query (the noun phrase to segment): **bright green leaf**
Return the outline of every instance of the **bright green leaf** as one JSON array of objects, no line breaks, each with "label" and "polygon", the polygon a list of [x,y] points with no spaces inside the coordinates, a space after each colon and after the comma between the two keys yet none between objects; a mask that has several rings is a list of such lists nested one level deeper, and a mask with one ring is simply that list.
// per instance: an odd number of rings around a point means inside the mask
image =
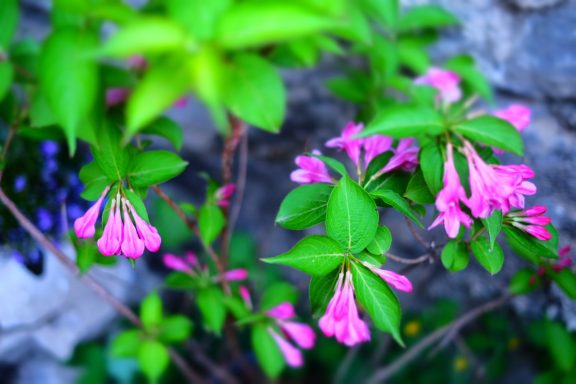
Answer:
[{"label": "bright green leaf", "polygon": [[321,276],[313,276],[310,281],[309,290],[309,298],[312,311],[314,317],[317,318],[324,314],[326,308],[329,302],[334,295],[337,281],[340,272],[339,270],[335,270],[328,274]]},{"label": "bright green leaf", "polygon": [[379,226],[373,241],[367,246],[367,250],[371,253],[375,255],[382,255],[386,253],[390,249],[392,242],[392,235],[388,227],[384,226]]},{"label": "bright green leaf", "polygon": [[483,225],[487,230],[489,235],[490,243],[491,248],[494,247],[497,237],[501,231],[502,227],[502,221],[503,219],[502,212],[496,209],[490,216],[482,220]]},{"label": "bright green leaf", "polygon": [[181,315],[174,315],[176,316],[171,316],[165,319],[160,326],[159,335],[160,340],[167,343],[182,342],[189,338],[192,331],[192,324],[190,320],[186,317]]},{"label": "bright green leaf", "polygon": [[128,189],[124,189],[124,192],[127,198],[134,208],[137,214],[143,219],[147,222],[149,222],[149,219],[146,207],[141,197],[135,192]]},{"label": "bright green leaf", "polygon": [[285,365],[285,360],[276,342],[270,334],[266,325],[258,324],[253,326],[251,337],[252,343],[252,347],[256,355],[256,357],[266,375],[271,378],[277,378]]},{"label": "bright green leaf", "polygon": [[156,135],[164,138],[170,142],[178,152],[181,149],[183,141],[183,134],[182,127],[177,123],[173,120],[165,116],[161,116],[139,132],[146,134]]},{"label": "bright green leaf", "polygon": [[396,210],[403,214],[411,220],[416,224],[422,228],[424,228],[423,224],[410,206],[408,202],[399,194],[391,190],[384,190],[380,189],[372,192],[371,191],[371,195],[382,200],[386,204],[390,205]]},{"label": "bright green leaf", "polygon": [[0,3],[0,19],[2,22],[2,27],[0,27],[0,51],[5,50],[9,47],[10,43],[15,32],[17,28],[20,14],[18,0],[2,0]]},{"label": "bright green leaf", "polygon": [[166,347],[159,342],[154,340],[144,340],[139,348],[138,359],[139,365],[141,370],[151,382],[156,382],[166,370],[170,362],[170,358]]},{"label": "bright green leaf", "polygon": [[393,29],[396,27],[398,21],[399,5],[399,0],[359,0],[359,6],[362,7],[367,15],[372,17],[386,27]]},{"label": "bright green leaf", "polygon": [[204,244],[209,245],[218,237],[226,224],[226,220],[220,208],[213,204],[204,204],[200,210],[198,217],[198,223],[201,239]]},{"label": "bright green leaf", "polygon": [[421,168],[418,168],[412,175],[406,189],[406,192],[404,193],[404,197],[418,204],[430,204],[434,203],[435,199],[430,190],[424,178]]},{"label": "bright green leaf", "polygon": [[557,272],[553,270],[548,274],[552,279],[565,294],[572,299],[576,301],[576,275],[568,268],[564,268]]},{"label": "bright green leaf", "polygon": [[468,87],[472,93],[476,93],[489,102],[493,102],[493,93],[490,85],[485,76],[475,67],[474,60],[468,56],[457,56],[454,57],[444,64],[444,68],[455,72],[460,75],[464,87]]},{"label": "bright green leaf", "polygon": [[210,38],[214,35],[214,30],[218,20],[221,16],[233,2],[232,0],[212,0],[208,1],[202,0],[166,0],[167,6],[170,16],[184,27],[186,31],[199,40],[205,40]]},{"label": "bright green leaf", "polygon": [[371,121],[359,136],[365,137],[370,135],[379,134],[399,138],[411,137],[428,134],[431,135],[440,135],[444,130],[444,124],[439,113],[431,108],[416,106],[399,105],[401,106],[390,107],[377,114],[375,118]]},{"label": "bright green leaf", "polygon": [[349,174],[348,173],[344,164],[337,160],[330,157],[312,153],[309,154],[309,155],[316,158],[320,159],[327,166],[338,173],[342,176],[346,176]]},{"label": "bright green leaf", "polygon": [[109,177],[106,176],[95,161],[93,161],[81,167],[79,174],[80,179],[84,185],[84,189],[80,196],[83,198],[92,201],[99,198],[104,190],[112,181]]},{"label": "bright green leaf", "polygon": [[493,247],[491,247],[489,240],[481,236],[471,242],[471,248],[477,260],[487,271],[493,275],[500,271],[504,262],[504,255],[500,246],[496,242]]},{"label": "bright green leaf", "polygon": [[437,5],[422,5],[411,7],[401,18],[399,24],[400,31],[405,31],[417,29],[439,28],[457,24],[458,20],[454,15]]},{"label": "bright green leaf", "polygon": [[518,131],[508,122],[493,116],[484,115],[462,122],[453,127],[454,132],[458,133],[475,142],[499,148],[521,156],[523,155],[523,141]]},{"label": "bright green leaf", "polygon": [[453,240],[450,240],[444,247],[441,254],[441,260],[444,267],[448,270],[452,272],[457,272],[465,269],[468,265],[470,258],[469,252],[467,248],[465,243]]},{"label": "bright green leaf", "polygon": [[140,344],[141,344],[140,331],[135,329],[122,332],[115,337],[112,343],[111,348],[111,352],[112,356],[117,357],[133,357],[137,355]]},{"label": "bright green leaf", "polygon": [[98,145],[91,147],[95,162],[104,174],[111,180],[121,180],[126,176],[130,162],[130,156],[129,151],[122,147],[121,142],[121,138],[119,130],[111,123],[107,122],[102,127],[98,136]]},{"label": "bright green leaf", "polygon": [[528,234],[517,229],[505,226],[502,230],[506,237],[507,242],[514,252],[534,263],[539,263],[540,257],[551,258],[558,258],[557,252],[548,246],[548,241],[541,241]]},{"label": "bright green leaf", "polygon": [[142,301],[140,309],[140,318],[145,328],[150,328],[155,327],[161,324],[163,315],[162,303],[161,299],[157,292],[152,292]]},{"label": "bright green leaf", "polygon": [[569,332],[564,326],[558,323],[550,321],[546,321],[543,331],[545,335],[545,339],[552,358],[557,368],[565,372],[569,372],[573,368],[576,361],[576,345],[571,334]]},{"label": "bright green leaf", "polygon": [[315,225],[324,221],[326,213],[327,202],[332,190],[332,185],[321,183],[315,183],[301,186],[291,191],[284,199],[281,204],[275,222],[284,228],[294,230],[301,230]]},{"label": "bright green leaf", "polygon": [[224,297],[222,291],[216,287],[209,287],[199,291],[196,299],[198,307],[202,315],[204,328],[217,334],[221,333],[226,317],[226,307],[224,304]]},{"label": "bright green leaf", "polygon": [[136,156],[133,161],[128,175],[132,186],[137,187],[144,187],[165,182],[177,176],[184,171],[188,163],[172,152],[160,150],[142,152]]},{"label": "bright green leaf", "polygon": [[425,180],[432,194],[433,195],[437,195],[439,191],[443,188],[443,173],[444,171],[443,166],[444,162],[441,147],[435,143],[430,143],[421,149],[419,157],[420,166]]}]

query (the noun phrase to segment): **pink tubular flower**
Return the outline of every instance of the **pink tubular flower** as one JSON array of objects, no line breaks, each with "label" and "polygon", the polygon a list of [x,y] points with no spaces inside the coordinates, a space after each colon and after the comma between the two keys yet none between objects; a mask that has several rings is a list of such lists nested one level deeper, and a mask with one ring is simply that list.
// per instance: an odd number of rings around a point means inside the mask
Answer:
[{"label": "pink tubular flower", "polygon": [[245,269],[235,269],[227,271],[226,271],[222,277],[224,280],[229,281],[238,281],[245,280],[248,276],[248,271]]},{"label": "pink tubular flower", "polygon": [[517,104],[513,104],[506,108],[494,112],[493,115],[506,121],[513,125],[520,133],[530,124],[531,120],[531,109],[525,105]]},{"label": "pink tubular flower", "polygon": [[424,75],[415,79],[414,83],[418,85],[426,85],[435,88],[439,91],[438,98],[440,101],[446,104],[450,104],[459,100],[462,94],[460,87],[459,88],[460,79],[459,75],[454,72],[432,67]]},{"label": "pink tubular flower", "polygon": [[107,107],[112,107],[123,103],[128,97],[130,93],[130,89],[128,88],[116,87],[118,88],[107,88],[105,98]]},{"label": "pink tubular flower", "polygon": [[74,223],[74,227],[75,233],[78,238],[90,238],[94,236],[95,232],[95,224],[98,218],[100,210],[102,203],[108,192],[110,188],[106,187],[97,201],[88,209],[84,215],[76,219]]},{"label": "pink tubular flower", "polygon": [[229,183],[217,189],[215,196],[217,201],[217,205],[222,208],[228,207],[230,204],[230,200],[234,193],[236,189],[236,185],[233,183]]},{"label": "pink tubular flower", "polygon": [[[295,162],[297,166],[301,168],[292,172],[290,176],[292,181],[301,184],[319,183],[321,182],[328,183],[332,182],[331,178],[325,165],[321,160],[310,156],[301,155],[296,157]],[[318,155],[322,154],[318,151],[313,149],[312,153]]]},{"label": "pink tubular flower", "polygon": [[452,143],[447,145],[447,158],[444,164],[443,188],[437,195],[435,203],[436,207],[440,213],[428,229],[433,228],[443,222],[447,235],[451,238],[455,238],[458,234],[461,224],[469,228],[472,223],[472,219],[460,209],[460,201],[467,203],[464,189],[461,184],[460,179],[454,164]]},{"label": "pink tubular flower", "polygon": [[390,150],[392,148],[393,138],[381,135],[375,135],[366,138],[363,140],[364,156],[364,166],[367,167],[372,160],[379,155]]},{"label": "pink tubular flower", "polygon": [[398,169],[402,169],[411,172],[418,166],[418,156],[419,150],[418,146],[414,144],[415,140],[410,138],[407,139],[401,139],[395,149],[393,149],[394,154],[387,164],[378,174],[383,174]]},{"label": "pink tubular flower", "polygon": [[550,240],[552,236],[544,226],[549,225],[552,220],[548,217],[542,215],[546,212],[546,207],[540,206],[536,206],[523,211],[519,211],[508,214],[507,216],[511,221],[511,225],[543,241]]},{"label": "pink tubular flower", "polygon": [[123,240],[123,225],[121,217],[120,198],[119,194],[117,194],[116,198],[112,200],[109,217],[104,229],[102,236],[97,242],[98,249],[103,256],[110,256],[119,254],[121,249],[121,244]]},{"label": "pink tubular flower", "polygon": [[143,240],[146,249],[151,252],[155,252],[159,250],[161,245],[161,238],[156,228],[148,223],[143,219],[139,216],[134,208],[127,199],[125,202],[131,212],[132,216],[134,220],[139,237]]},{"label": "pink tubular flower", "polygon": [[247,308],[251,309],[253,308],[253,304],[251,298],[250,292],[248,288],[245,286],[240,286],[239,289],[239,293],[242,299],[245,303],[247,307]]},{"label": "pink tubular flower", "polygon": [[283,302],[267,311],[267,315],[275,318],[280,320],[284,320],[292,318],[296,316],[296,313],[294,307],[291,303],[287,302]]},{"label": "pink tubular flower", "polygon": [[138,55],[134,55],[136,56],[132,56],[127,59],[128,66],[132,69],[137,70],[143,70],[147,68],[148,64],[147,60],[142,56]]},{"label": "pink tubular flower", "polygon": [[187,272],[193,271],[191,267],[186,261],[179,257],[169,253],[167,253],[162,256],[163,263],[167,268],[178,271]]},{"label": "pink tubular flower", "polygon": [[363,264],[373,272],[379,276],[390,285],[396,289],[401,291],[408,292],[412,292],[413,288],[412,284],[408,278],[403,275],[401,275],[389,270],[380,269],[369,263],[363,261]]},{"label": "pink tubular flower", "polygon": [[277,324],[284,333],[301,348],[308,349],[312,348],[314,346],[316,337],[312,328],[306,324],[288,320],[296,316],[296,313],[293,305],[288,302],[284,302],[274,307],[266,312],[267,315],[275,319]]},{"label": "pink tubular flower", "polygon": [[351,347],[356,344],[370,340],[370,333],[366,324],[359,316],[354,297],[354,290],[351,278],[351,273],[350,272],[340,273],[336,287],[335,293],[328,305],[325,314],[319,319],[319,327],[327,337],[335,336],[337,341]]},{"label": "pink tubular flower", "polygon": [[303,365],[303,357],[301,351],[294,346],[281,336],[277,333],[271,328],[268,328],[268,331],[274,339],[283,355],[286,362],[289,366],[294,367],[299,367]]},{"label": "pink tubular flower", "polygon": [[525,200],[524,195],[533,195],[538,191],[535,185],[527,180],[534,177],[534,172],[528,165],[508,165],[504,166],[496,165],[492,166],[499,180],[501,186],[502,198],[500,208],[505,215],[512,208],[524,208],[525,204]]},{"label": "pink tubular flower", "polygon": [[344,129],[340,137],[333,138],[326,142],[325,146],[332,148],[344,149],[346,152],[349,158],[353,161],[355,165],[358,165],[360,160],[360,154],[363,142],[363,139],[355,137],[363,130],[363,124],[357,124],[353,122],[349,122]]},{"label": "pink tubular flower", "polygon": [[571,251],[571,245],[567,245],[563,247],[558,251],[559,259],[559,260],[553,267],[553,269],[557,272],[561,271],[562,269],[570,267],[572,263],[572,258],[568,255]]},{"label": "pink tubular flower", "polygon": [[141,257],[144,251],[145,245],[143,240],[139,238],[136,228],[130,218],[125,199],[122,200],[123,206],[124,219],[123,234],[123,240],[121,246],[122,253],[125,257],[132,258],[136,258]]}]

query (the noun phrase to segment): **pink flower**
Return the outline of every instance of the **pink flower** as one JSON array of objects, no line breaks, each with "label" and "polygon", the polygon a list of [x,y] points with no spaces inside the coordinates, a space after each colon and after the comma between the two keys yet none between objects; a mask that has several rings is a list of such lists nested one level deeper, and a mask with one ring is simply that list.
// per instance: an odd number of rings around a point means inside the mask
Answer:
[{"label": "pink flower", "polygon": [[346,152],[349,158],[353,161],[355,165],[359,164],[361,148],[363,143],[363,139],[357,138],[356,136],[363,128],[363,124],[357,124],[353,122],[349,122],[344,129],[340,137],[334,138],[326,142],[325,146],[332,148],[344,149]]},{"label": "pink flower", "polygon": [[411,172],[418,166],[418,156],[419,150],[418,146],[414,144],[416,140],[409,138],[400,140],[397,147],[393,150],[394,154],[387,164],[378,174],[383,174],[398,169],[402,169]]},{"label": "pink flower", "polygon": [[571,251],[571,247],[570,245],[566,245],[560,249],[558,253],[559,255],[559,260],[553,267],[553,269],[557,272],[561,271],[562,269],[570,267],[572,263],[572,258],[568,255]]},{"label": "pink flower", "polygon": [[552,220],[548,217],[542,215],[546,212],[546,207],[540,206],[536,206],[534,207],[523,211],[519,211],[508,214],[507,217],[511,220],[510,224],[515,227],[543,241],[550,240],[552,236],[544,226],[549,225]]},{"label": "pink flower", "polygon": [[292,367],[299,367],[303,365],[303,357],[301,351],[295,347],[285,339],[277,333],[270,327],[268,331],[274,339],[283,355],[287,364]]},{"label": "pink flower", "polygon": [[148,66],[148,62],[147,61],[143,56],[135,55],[136,56],[132,56],[127,59],[128,66],[132,69],[137,70],[144,70]]},{"label": "pink flower", "polygon": [[161,245],[161,238],[156,228],[148,223],[139,216],[134,208],[127,199],[125,202],[131,212],[132,216],[134,220],[139,237],[143,240],[145,247],[151,252],[155,252],[159,250]]},{"label": "pink flower", "polygon": [[443,222],[447,235],[451,238],[455,238],[458,234],[461,224],[469,228],[472,223],[472,219],[460,209],[460,201],[467,203],[464,189],[461,184],[459,177],[454,164],[453,153],[453,148],[451,144],[447,145],[447,158],[444,164],[443,188],[437,195],[435,203],[437,209],[440,213],[428,229],[433,228]]},{"label": "pink flower", "polygon": [[186,106],[187,102],[187,97],[181,97],[173,103],[173,106],[176,108],[183,108]]},{"label": "pink flower", "polygon": [[511,124],[520,132],[521,132],[530,124],[531,120],[531,109],[525,105],[517,104],[513,104],[506,108],[494,112],[493,115],[504,120],[505,120]]},{"label": "pink flower", "polygon": [[328,305],[325,314],[319,319],[319,327],[327,337],[335,336],[337,341],[351,347],[356,344],[370,340],[370,333],[366,324],[359,316],[354,297],[354,290],[350,272],[340,273],[336,288],[335,293]]},{"label": "pink flower", "polygon": [[[297,166],[301,168],[292,172],[290,176],[292,181],[301,184],[317,183],[321,182],[330,183],[332,182],[331,178],[325,165],[321,160],[310,156],[305,156],[297,156],[295,162]],[[320,152],[315,150],[311,152],[319,156]]]},{"label": "pink flower", "polygon": [[228,271],[224,273],[223,278],[224,280],[229,281],[238,281],[245,280],[248,276],[248,271],[245,269],[234,269]]},{"label": "pink flower", "polygon": [[123,204],[124,222],[123,233],[124,237],[121,246],[122,253],[125,257],[132,258],[136,258],[141,257],[144,251],[145,245],[143,240],[139,238],[136,228],[130,218],[125,199],[122,200]]},{"label": "pink flower", "polygon": [[240,286],[239,289],[239,293],[242,299],[245,303],[247,307],[247,308],[251,309],[253,308],[253,304],[251,298],[250,292],[248,288],[245,286]]},{"label": "pink flower", "polygon": [[278,324],[284,333],[285,332],[289,337],[292,340],[300,347],[304,349],[311,349],[315,344],[316,336],[312,328],[307,324],[297,322],[289,321],[283,321]]},{"label": "pink flower", "polygon": [[412,284],[408,278],[404,276],[389,270],[380,269],[369,263],[363,261],[363,264],[373,272],[379,276],[390,285],[398,290],[406,292],[412,292],[413,288]]},{"label": "pink flower", "polygon": [[106,89],[106,93],[105,98],[107,107],[112,107],[123,103],[128,97],[131,91],[129,88],[116,87],[118,88],[110,88]]},{"label": "pink flower", "polygon": [[363,140],[364,156],[364,165],[368,166],[371,161],[376,157],[381,154],[390,150],[392,146],[393,138],[381,135],[375,135],[366,138]]},{"label": "pink flower", "polygon": [[123,226],[121,217],[120,196],[118,193],[116,199],[112,200],[109,217],[104,229],[102,236],[97,242],[98,249],[102,255],[107,256],[115,255],[120,253],[121,245],[123,238]]},{"label": "pink flower", "polygon": [[460,79],[459,75],[454,72],[432,67],[422,76],[415,79],[414,83],[418,85],[426,85],[435,88],[439,91],[438,98],[440,101],[446,104],[450,104],[459,100],[462,94],[460,87],[459,88]]},{"label": "pink flower", "polygon": [[294,307],[291,303],[287,302],[283,302],[267,311],[267,315],[273,317],[277,319],[284,320],[292,318],[296,316],[296,313]]},{"label": "pink flower", "polygon": [[503,187],[501,188],[502,198],[500,208],[505,215],[512,208],[524,208],[525,204],[525,200],[524,195],[533,195],[538,191],[535,185],[527,180],[534,177],[534,173],[532,169],[526,165],[505,165],[507,166],[494,165],[492,167],[496,173],[499,183]]},{"label": "pink flower", "polygon": [[167,268],[178,271],[187,272],[191,272],[192,270],[191,266],[187,262],[181,258],[175,255],[169,253],[163,254],[163,263]]},{"label": "pink flower", "polygon": [[81,239],[84,238],[90,238],[94,236],[95,232],[95,224],[98,218],[101,206],[104,199],[109,191],[109,187],[106,187],[97,201],[88,209],[84,215],[76,219],[74,223],[74,229],[77,237]]},{"label": "pink flower", "polygon": [[217,201],[217,205],[220,207],[224,208],[229,206],[230,204],[230,200],[234,193],[236,189],[236,185],[233,183],[229,183],[217,189],[215,196]]}]

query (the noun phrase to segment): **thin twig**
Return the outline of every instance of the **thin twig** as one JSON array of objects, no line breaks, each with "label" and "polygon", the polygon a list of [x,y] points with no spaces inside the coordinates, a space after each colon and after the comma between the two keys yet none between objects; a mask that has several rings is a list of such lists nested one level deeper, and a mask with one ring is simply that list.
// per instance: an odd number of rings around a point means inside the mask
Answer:
[{"label": "thin twig", "polygon": [[409,265],[413,265],[432,261],[430,254],[425,254],[419,257],[412,259],[411,259],[400,257],[390,253],[386,253],[386,257],[396,262]]},{"label": "thin twig", "polygon": [[410,231],[416,239],[425,249],[429,249],[430,246],[428,241],[422,237],[422,235],[418,232],[414,226],[414,225],[411,220],[404,216],[404,219]]},{"label": "thin twig", "polygon": [[343,360],[340,362],[333,381],[336,384],[345,383],[346,374],[347,374],[350,367],[357,356],[360,350],[360,346],[356,346],[349,349],[346,354]]},{"label": "thin twig", "polygon": [[383,382],[391,377],[401,369],[411,362],[424,350],[442,338],[448,332],[457,332],[466,325],[480,316],[501,306],[508,302],[512,296],[505,294],[497,299],[483,304],[472,309],[451,323],[435,331],[424,338],[408,350],[392,363],[374,372],[372,376],[367,381],[368,384],[374,384]]},{"label": "thin twig", "polygon": [[190,352],[193,358],[194,359],[203,366],[211,373],[225,383],[233,384],[237,384],[238,380],[234,377],[227,371],[218,365],[213,361],[203,352],[202,347],[198,346],[194,341],[190,340],[190,341],[186,343],[186,347]]},{"label": "thin twig", "polygon": [[242,138],[240,148],[239,164],[238,175],[236,185],[236,195],[234,204],[232,212],[230,214],[229,224],[228,224],[230,233],[233,233],[239,216],[242,205],[245,192],[246,182],[247,177],[248,159],[248,135],[244,135]]}]

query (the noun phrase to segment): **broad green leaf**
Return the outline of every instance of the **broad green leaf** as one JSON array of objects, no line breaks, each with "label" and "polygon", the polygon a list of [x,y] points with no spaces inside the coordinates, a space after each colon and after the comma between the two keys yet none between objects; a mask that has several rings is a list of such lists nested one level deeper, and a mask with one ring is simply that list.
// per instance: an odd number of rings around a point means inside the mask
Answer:
[{"label": "broad green leaf", "polygon": [[[367,53],[369,56],[373,80],[378,86],[385,87],[389,86],[389,81],[398,72],[398,55],[397,44],[389,39],[391,38],[375,34],[373,41],[372,46]],[[363,95],[366,99],[366,94]]]},{"label": "broad green leaf", "polygon": [[383,25],[392,29],[396,27],[398,22],[399,4],[399,0],[359,0],[359,6],[364,9],[364,10],[367,15],[372,17]]},{"label": "broad green leaf", "polygon": [[285,360],[276,342],[270,334],[266,325],[262,324],[257,324],[253,326],[251,337],[252,347],[256,355],[256,357],[262,369],[269,378],[277,378],[285,366]]},{"label": "broad green leaf", "polygon": [[129,330],[120,333],[115,337],[112,343],[111,348],[111,355],[115,357],[133,357],[137,355],[141,343],[140,332],[139,330]]},{"label": "broad green leaf", "polygon": [[391,334],[398,343],[403,346],[400,330],[401,316],[401,308],[397,298],[383,279],[372,272],[365,267],[356,263],[352,263],[351,266],[353,283],[355,290],[356,297],[364,309],[370,316],[375,326],[380,330]]},{"label": "broad green leaf", "polygon": [[203,325],[206,329],[211,331],[217,334],[221,333],[226,317],[226,308],[224,304],[224,297],[222,292],[219,288],[212,286],[199,291],[196,299],[198,307],[202,315]]},{"label": "broad green leaf", "polygon": [[192,331],[192,324],[190,320],[186,317],[182,315],[176,315],[167,318],[163,320],[159,330],[159,338],[164,342],[169,343],[180,342],[184,341],[189,338]]},{"label": "broad green leaf", "polygon": [[340,37],[362,45],[370,45],[373,39],[373,35],[369,21],[366,14],[365,16],[357,7],[349,7],[346,17],[345,23],[335,28],[331,29],[331,32],[338,37]]},{"label": "broad green leaf", "polygon": [[190,88],[191,77],[186,62],[178,57],[170,57],[156,63],[146,72],[142,80],[136,87],[129,98],[126,110],[127,116],[127,138],[129,138],[155,119],[168,108]]},{"label": "broad green leaf", "polygon": [[487,271],[493,275],[500,271],[504,262],[504,255],[500,246],[496,242],[493,247],[491,247],[489,240],[481,236],[471,242],[471,248],[477,260]]},{"label": "broad green leaf", "polygon": [[312,309],[313,317],[317,318],[324,314],[326,308],[329,302],[335,293],[335,289],[340,272],[339,270],[335,270],[328,274],[321,276],[313,276],[310,281],[309,290],[309,297],[311,309]]},{"label": "broad green leaf", "polygon": [[392,235],[388,227],[384,226],[379,226],[373,241],[367,246],[367,250],[371,253],[375,255],[382,255],[386,253],[390,249],[392,242]]},{"label": "broad green leaf", "polygon": [[129,201],[132,205],[139,216],[147,222],[149,222],[149,219],[146,207],[141,197],[137,193],[133,191],[128,189],[123,189],[124,193]]},{"label": "broad green leaf", "polygon": [[457,272],[465,269],[468,265],[470,258],[469,252],[467,248],[465,243],[453,240],[450,240],[444,247],[441,254],[441,260],[444,267],[448,270],[452,272]]},{"label": "broad green leaf", "polygon": [[132,186],[137,187],[144,187],[165,182],[177,176],[184,171],[188,163],[172,152],[160,150],[142,152],[136,156],[133,161],[128,175]]},{"label": "broad green leaf", "polygon": [[97,257],[99,253],[94,243],[87,242],[78,243],[75,247],[76,249],[76,263],[80,271],[81,276],[86,273],[96,261]]},{"label": "broad green leaf", "polygon": [[439,6],[435,5],[422,5],[412,7],[400,18],[399,25],[399,31],[405,31],[417,29],[439,28],[447,26],[458,24],[458,19],[453,15]]},{"label": "broad green leaf", "polygon": [[544,323],[545,325],[543,331],[546,336],[545,338],[548,349],[556,367],[565,372],[572,370],[576,361],[576,344],[570,332],[561,324],[549,320]]},{"label": "broad green leaf", "polygon": [[424,178],[421,168],[418,168],[412,175],[408,184],[404,197],[418,204],[430,204],[434,203],[435,199],[431,193],[429,188]]},{"label": "broad green leaf", "polygon": [[462,122],[451,128],[456,132],[475,142],[499,148],[521,156],[523,155],[523,142],[519,133],[511,124],[506,121],[493,116],[484,115]]},{"label": "broad green leaf", "polygon": [[190,290],[196,287],[195,279],[187,273],[181,272],[172,272],[165,280],[165,284],[167,288],[175,289],[180,290]]},{"label": "broad green leaf", "polygon": [[330,157],[316,154],[312,153],[309,154],[309,155],[316,158],[320,159],[327,166],[338,173],[342,176],[346,176],[349,174],[348,173],[344,164],[337,160]]},{"label": "broad green leaf", "polygon": [[0,18],[2,25],[0,28],[0,52],[3,50],[7,50],[9,46],[13,36],[17,28],[20,15],[19,8],[18,0],[2,0],[0,3]]},{"label": "broad green leaf", "polygon": [[438,144],[433,142],[423,147],[419,154],[419,161],[422,172],[427,185],[434,197],[443,187],[443,183],[444,161],[441,148]]},{"label": "broad green leaf", "polygon": [[403,41],[401,40],[399,44],[397,49],[399,62],[406,67],[418,74],[424,73],[430,66],[430,59],[426,51],[422,48],[420,44],[415,43],[409,40]]},{"label": "broad green leaf", "polygon": [[99,198],[106,187],[111,184],[112,180],[106,176],[95,161],[93,161],[81,167],[79,174],[80,179],[84,185],[84,189],[80,196],[83,198],[92,201]]},{"label": "broad green leaf", "polygon": [[396,138],[401,138],[425,135],[438,135],[444,132],[444,124],[439,113],[433,109],[419,106],[412,106],[402,105],[387,108],[380,112],[376,116],[367,126],[359,136],[365,137],[370,135],[379,134],[389,136]]},{"label": "broad green leaf", "polygon": [[225,93],[225,102],[232,113],[248,123],[270,132],[278,132],[284,119],[285,111],[285,92],[282,79],[275,68],[266,60],[254,54],[239,54],[234,57],[232,62],[228,68],[228,86]]},{"label": "broad green leaf", "polygon": [[487,230],[489,235],[490,243],[490,247],[493,248],[497,238],[500,233],[502,229],[502,221],[503,219],[502,212],[496,209],[490,216],[482,220],[483,225]]},{"label": "broad green leaf", "polygon": [[534,290],[538,285],[533,281],[536,277],[536,272],[528,268],[524,268],[516,272],[516,273],[511,280],[508,288],[511,294],[518,295],[525,294],[530,292]]},{"label": "broad green leaf", "polygon": [[165,116],[161,116],[139,132],[146,134],[156,135],[164,138],[170,142],[178,152],[181,149],[183,141],[183,134],[182,127],[177,123],[173,120]]},{"label": "broad green leaf", "polygon": [[231,0],[212,0],[208,1],[202,0],[166,0],[167,6],[170,16],[184,27],[186,31],[199,40],[206,40],[213,37],[218,20],[221,16],[229,7],[234,2]]},{"label": "broad green leaf", "polygon": [[106,122],[100,131],[98,137],[98,145],[90,146],[96,163],[103,173],[111,180],[121,180],[126,176],[130,162],[130,155],[129,151],[122,147],[121,142],[120,132],[112,123]]},{"label": "broad green leaf", "polygon": [[355,255],[357,259],[363,262],[366,262],[374,266],[379,267],[380,267],[387,262],[387,258],[385,254],[373,254],[367,251],[363,251]]},{"label": "broad green leaf", "polygon": [[8,92],[12,84],[14,74],[12,65],[9,61],[5,60],[6,61],[0,61],[0,102]]},{"label": "broad green leaf", "polygon": [[168,19],[149,17],[151,18],[141,18],[130,23],[124,26],[117,32],[105,43],[100,52],[102,55],[126,57],[133,55],[139,55],[149,53],[158,53],[167,52],[180,49],[184,49],[191,43],[187,38],[185,31],[179,25]]},{"label": "broad green leaf", "polygon": [[332,191],[332,185],[321,183],[315,183],[301,186],[291,191],[284,199],[281,204],[275,222],[284,228],[294,230],[301,230],[323,222],[325,218],[326,214],[327,201]]},{"label": "broad green leaf", "polygon": [[372,192],[378,190],[389,190],[395,192],[401,196],[406,192],[406,188],[410,178],[410,174],[406,172],[394,172],[390,173],[386,173],[381,176],[366,183],[364,187],[367,192]]},{"label": "broad green leaf", "polygon": [[198,223],[201,239],[204,244],[209,245],[218,237],[226,224],[226,220],[220,208],[213,204],[206,204],[201,207],[198,216]]},{"label": "broad green leaf", "polygon": [[576,275],[568,268],[564,268],[558,272],[554,271],[549,272],[549,275],[552,279],[565,294],[572,299],[576,301]]},{"label": "broad green leaf", "polygon": [[382,200],[386,204],[392,206],[396,210],[403,214],[411,220],[416,224],[422,228],[424,228],[423,224],[410,206],[408,202],[399,194],[391,190],[381,190],[372,191],[371,195]]},{"label": "broad green leaf", "polygon": [[216,108],[221,104],[225,91],[225,86],[227,82],[227,78],[228,74],[225,67],[223,55],[218,51],[209,47],[205,47],[187,60],[193,87],[199,98],[211,108]]},{"label": "broad green leaf", "polygon": [[330,272],[342,264],[348,254],[337,241],[325,236],[316,235],[312,235],[303,239],[299,242],[289,251],[285,253],[271,258],[263,259],[265,262],[285,265],[290,266],[308,274],[315,275],[324,275]]},{"label": "broad green leaf", "polygon": [[145,328],[150,328],[158,326],[161,324],[163,316],[162,301],[160,297],[157,292],[151,292],[142,302],[140,308],[140,318]]},{"label": "broad green leaf", "polygon": [[317,10],[323,13],[333,15],[343,15],[344,11],[348,11],[347,0],[296,0],[296,2],[301,3]]},{"label": "broad green leaf", "polygon": [[168,367],[170,362],[170,358],[166,347],[159,342],[154,340],[143,340],[138,353],[138,361],[141,370],[149,380],[151,382],[156,382],[162,375]]},{"label": "broad green leaf", "polygon": [[[364,186],[366,187],[371,179],[388,164],[393,155],[392,151],[387,151],[372,159],[366,168],[365,175],[366,184]],[[388,174],[384,174],[383,176],[387,177],[392,175]],[[371,181],[374,182],[374,180]]]},{"label": "broad green leaf", "polygon": [[95,60],[87,58],[87,53],[95,47],[98,40],[96,36],[83,31],[69,28],[55,30],[45,42],[40,57],[40,85],[44,96],[59,124],[63,128],[71,154],[75,152],[76,144],[76,137],[81,127],[86,124],[90,114],[95,106],[98,89],[98,70]]},{"label": "broad green leaf", "polygon": [[279,283],[275,283],[267,287],[262,294],[260,301],[260,310],[267,310],[272,308],[284,302],[288,302],[293,304],[297,303],[299,292],[293,285],[288,283],[281,282]]},{"label": "broad green leaf", "polygon": [[247,2],[234,4],[221,18],[217,28],[216,39],[222,47],[232,49],[240,49],[261,46],[315,34],[323,30],[333,27],[338,24],[332,18],[322,15],[292,2],[278,1],[274,2]]},{"label": "broad green leaf", "polygon": [[507,242],[514,252],[534,263],[539,263],[540,257],[551,258],[558,258],[557,252],[548,246],[547,241],[541,241],[524,232],[514,228],[504,226],[502,230],[506,237]]},{"label": "broad green leaf", "polygon": [[328,201],[326,216],[326,232],[328,236],[336,240],[340,243],[349,251],[353,253],[363,250],[366,246],[372,242],[376,233],[378,227],[379,217],[376,206],[373,200],[360,186],[347,176],[343,176],[333,190]]},{"label": "broad green leaf", "polygon": [[345,100],[355,103],[360,103],[366,100],[367,96],[363,90],[354,79],[347,77],[336,77],[331,79],[326,82],[326,87],[335,95]]},{"label": "broad green leaf", "polygon": [[472,93],[476,93],[489,102],[493,102],[493,93],[490,85],[483,74],[475,68],[474,60],[468,56],[456,56],[444,64],[444,68],[455,72],[459,74],[462,80],[464,86],[469,88]]}]

